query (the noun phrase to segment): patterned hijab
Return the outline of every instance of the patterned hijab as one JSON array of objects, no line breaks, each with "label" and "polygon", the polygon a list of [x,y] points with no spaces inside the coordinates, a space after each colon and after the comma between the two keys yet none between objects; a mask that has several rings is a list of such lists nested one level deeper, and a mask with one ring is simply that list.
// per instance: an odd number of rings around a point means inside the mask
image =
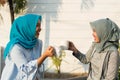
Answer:
[{"label": "patterned hijab", "polygon": [[95,30],[97,34],[99,39],[100,39],[100,43],[95,43],[95,45],[97,52],[100,52],[111,46],[115,46],[117,49],[119,46],[119,42],[120,34],[120,30],[118,26],[112,21],[108,18],[104,19],[100,19],[93,22],[90,22],[90,24],[93,30],[94,29]]},{"label": "patterned hijab", "polygon": [[36,26],[39,19],[41,22],[42,17],[38,15],[32,14],[27,14],[23,16],[18,17],[15,21],[14,19],[14,21],[11,28],[10,35],[10,41],[8,42],[4,52],[4,58],[6,58],[6,57],[9,53],[12,48],[15,44],[19,44],[25,48],[29,49],[34,47],[36,43],[37,39],[35,36],[36,32]]}]

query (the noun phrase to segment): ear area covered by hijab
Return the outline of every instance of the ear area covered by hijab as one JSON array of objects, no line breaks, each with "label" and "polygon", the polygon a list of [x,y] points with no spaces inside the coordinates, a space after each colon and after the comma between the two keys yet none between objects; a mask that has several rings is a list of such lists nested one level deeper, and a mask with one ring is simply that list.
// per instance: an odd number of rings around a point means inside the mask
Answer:
[{"label": "ear area covered by hijab", "polygon": [[115,41],[120,39],[120,30],[117,24],[112,21],[108,18],[107,19],[110,23],[111,21],[112,29],[111,33],[114,33],[111,38],[110,41]]},{"label": "ear area covered by hijab", "polygon": [[112,45],[117,47],[118,49],[119,43],[120,42],[118,42],[120,38],[120,30],[116,23],[109,19],[110,18],[107,18],[103,19],[99,19],[95,21],[91,22],[90,23],[91,28],[95,30],[100,40],[100,42],[98,43],[94,43],[96,44],[96,48],[97,50],[96,51],[100,52],[104,50],[108,47],[112,46]]},{"label": "ear area covered by hijab", "polygon": [[36,43],[37,39],[35,36],[36,30],[36,26],[39,19],[41,22],[42,18],[40,15],[32,14],[26,14],[24,15],[19,17],[15,19],[12,25],[10,33],[10,41],[8,42],[4,52],[4,58],[6,58],[6,57],[9,53],[12,48],[15,44],[19,44],[23,47],[29,49],[34,47]]}]

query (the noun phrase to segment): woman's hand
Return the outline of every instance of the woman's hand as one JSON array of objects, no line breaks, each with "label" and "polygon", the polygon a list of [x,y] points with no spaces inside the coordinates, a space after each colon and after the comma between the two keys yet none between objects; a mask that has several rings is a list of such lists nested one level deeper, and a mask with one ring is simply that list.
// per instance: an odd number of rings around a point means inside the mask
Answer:
[{"label": "woman's hand", "polygon": [[52,57],[54,54],[54,48],[51,46],[49,46],[45,51],[37,60],[38,66],[42,64],[44,60],[48,57]]},{"label": "woman's hand", "polygon": [[78,51],[76,47],[74,46],[73,42],[69,41],[68,40],[69,45],[68,50],[70,50],[74,52],[75,53],[79,52]]},{"label": "woman's hand", "polygon": [[54,48],[51,46],[50,46],[45,50],[44,55],[47,57],[52,57],[54,54]]}]

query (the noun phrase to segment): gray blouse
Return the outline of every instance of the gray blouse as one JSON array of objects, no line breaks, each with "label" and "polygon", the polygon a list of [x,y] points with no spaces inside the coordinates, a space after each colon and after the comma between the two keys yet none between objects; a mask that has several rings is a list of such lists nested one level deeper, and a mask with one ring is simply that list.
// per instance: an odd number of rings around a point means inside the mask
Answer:
[{"label": "gray blouse", "polygon": [[106,50],[99,53],[97,52],[96,51],[94,47],[94,43],[90,48],[86,54],[87,55],[82,54],[81,52],[75,53],[72,54],[77,58],[83,63],[87,64],[88,63],[90,64],[89,73],[87,80],[116,80],[118,79],[118,75],[119,59],[119,53],[117,49],[118,48],[113,47],[115,46],[109,47],[108,49],[104,49]]}]

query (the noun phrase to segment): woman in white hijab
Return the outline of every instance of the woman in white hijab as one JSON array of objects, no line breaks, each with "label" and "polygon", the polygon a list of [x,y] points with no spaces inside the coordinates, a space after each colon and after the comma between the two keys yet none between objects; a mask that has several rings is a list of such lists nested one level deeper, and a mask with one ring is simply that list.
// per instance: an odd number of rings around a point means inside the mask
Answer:
[{"label": "woman in white hijab", "polygon": [[93,32],[94,42],[93,41],[92,45],[88,51],[85,55],[80,52],[70,40],[69,45],[69,50],[72,50],[73,51],[73,55],[83,63],[87,64],[88,63],[90,64],[89,69],[89,74],[87,80],[118,80],[118,75],[119,59],[119,54],[118,49],[119,45],[120,31],[117,25],[112,21],[108,18],[106,19],[100,19],[93,22],[90,22],[90,24],[92,28]]}]

